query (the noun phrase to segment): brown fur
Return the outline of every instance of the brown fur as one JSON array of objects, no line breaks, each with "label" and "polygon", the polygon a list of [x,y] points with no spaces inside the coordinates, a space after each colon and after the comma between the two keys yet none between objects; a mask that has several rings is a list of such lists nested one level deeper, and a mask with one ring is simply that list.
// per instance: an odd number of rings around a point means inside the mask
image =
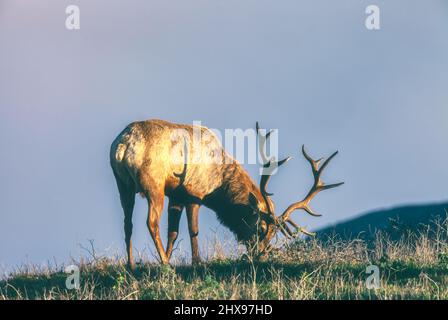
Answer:
[{"label": "brown fur", "polygon": [[[258,244],[260,250],[264,249],[272,236],[273,230],[265,223],[260,221],[260,212],[267,212],[267,206],[258,187],[239,163],[226,153],[218,139],[206,127],[195,127],[206,137],[201,140],[200,148],[194,144],[193,125],[176,124],[161,120],[149,120],[130,124],[120,133],[111,145],[110,161],[116,179],[125,216],[125,237],[128,255],[128,263],[132,267],[132,212],[134,204],[135,193],[142,193],[148,201],[148,227],[157,249],[162,263],[168,263],[172,250],[173,244],[177,237],[180,214],[185,206],[187,212],[192,248],[193,262],[199,262],[199,253],[197,247],[197,212],[200,205],[204,205],[215,211],[219,220],[233,232],[239,240],[249,244],[257,235],[265,239]],[[167,250],[163,250],[159,232],[159,223],[165,195],[169,200],[169,232]],[[185,137],[173,138],[173,132],[178,129],[184,129],[190,139],[187,143]],[[185,154],[184,143],[188,152],[189,164],[185,167],[183,162],[179,161]],[[256,210],[249,202],[249,196],[252,192],[258,202]],[[217,163],[209,160],[217,156],[221,160]],[[200,159],[199,163],[191,163],[195,156]],[[183,177],[178,176],[181,172],[185,173]],[[263,231],[260,235],[260,226]],[[269,205],[273,207],[269,200]]]}]

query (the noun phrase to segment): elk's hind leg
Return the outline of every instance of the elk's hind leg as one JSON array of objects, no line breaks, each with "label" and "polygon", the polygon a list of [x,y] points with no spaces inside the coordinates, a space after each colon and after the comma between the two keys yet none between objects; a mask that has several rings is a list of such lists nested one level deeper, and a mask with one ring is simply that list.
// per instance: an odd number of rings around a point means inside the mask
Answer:
[{"label": "elk's hind leg", "polygon": [[188,226],[189,230],[191,246],[192,256],[192,264],[199,264],[201,261],[199,253],[198,240],[198,214],[200,206],[199,204],[191,204],[186,207],[187,215]]},{"label": "elk's hind leg", "polygon": [[170,259],[172,254],[173,246],[178,236],[179,224],[182,212],[182,211],[184,207],[183,205],[175,204],[170,203],[168,207],[168,240],[166,252],[168,259]]},{"label": "elk's hind leg", "polygon": [[116,177],[118,187],[120,195],[120,199],[121,203],[124,213],[124,227],[125,239],[127,255],[127,264],[131,271],[134,267],[133,255],[132,250],[132,240],[131,240],[133,224],[132,223],[132,217],[135,201],[135,192],[134,188],[127,185],[121,181]]}]

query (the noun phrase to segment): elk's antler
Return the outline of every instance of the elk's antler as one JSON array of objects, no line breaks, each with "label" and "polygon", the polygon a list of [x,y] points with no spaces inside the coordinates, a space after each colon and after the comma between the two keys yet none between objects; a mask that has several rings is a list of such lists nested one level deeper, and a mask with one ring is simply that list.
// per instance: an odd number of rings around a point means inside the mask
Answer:
[{"label": "elk's antler", "polygon": [[[278,218],[275,214],[269,200],[273,194],[266,190],[270,178],[277,168],[292,158],[288,157],[280,161],[276,161],[274,157],[269,159],[266,155],[266,142],[273,131],[268,131],[264,136],[260,131],[259,125],[257,121],[256,126],[258,141],[258,147],[263,164],[263,172],[260,179],[260,190],[264,200],[273,224],[277,227],[285,237],[292,238],[301,232],[310,236],[316,235],[299,226],[292,220],[290,216],[293,211],[302,209],[313,216],[321,216],[314,212],[309,206],[310,201],[314,198],[315,195],[321,191],[337,187],[343,184],[343,182],[327,185],[320,179],[323,171],[331,160],[339,152],[335,152],[321,164],[323,158],[316,160],[312,159],[306,152],[304,146],[302,146],[302,153],[311,166],[314,179],[313,185],[304,199],[298,202],[291,204]],[[294,233],[288,225],[288,224],[296,229]]]},{"label": "elk's antler", "polygon": [[258,148],[261,158],[263,162],[263,172],[260,179],[260,190],[264,199],[267,208],[274,219],[276,221],[275,213],[271,209],[268,198],[274,194],[267,192],[266,188],[271,176],[275,171],[279,167],[291,159],[289,156],[280,161],[276,161],[274,157],[268,159],[266,155],[266,143],[273,130],[271,130],[264,135],[261,133],[258,122],[256,122],[256,128],[258,139]]},{"label": "elk's antler", "polygon": [[[287,233],[288,236],[292,237],[299,232],[302,232],[313,237],[316,234],[309,232],[296,224],[290,217],[291,213],[296,210],[302,209],[313,216],[322,216],[314,212],[309,206],[310,201],[314,198],[315,195],[321,191],[337,187],[345,183],[343,182],[327,185],[320,179],[323,171],[332,159],[339,151],[335,152],[320,165],[323,158],[316,160],[312,159],[306,152],[303,144],[302,149],[302,153],[311,166],[314,179],[313,185],[304,199],[298,202],[291,204],[283,213],[279,218],[279,227],[283,234]],[[296,229],[296,234],[291,230],[286,223],[288,223]]]}]

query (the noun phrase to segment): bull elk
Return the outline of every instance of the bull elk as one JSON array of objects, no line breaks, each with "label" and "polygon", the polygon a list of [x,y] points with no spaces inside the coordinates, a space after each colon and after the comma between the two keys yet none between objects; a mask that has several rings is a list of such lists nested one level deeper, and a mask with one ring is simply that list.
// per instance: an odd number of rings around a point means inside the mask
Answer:
[{"label": "bull elk", "polygon": [[[291,204],[281,215],[277,216],[267,186],[270,179],[272,170],[265,170],[261,176],[260,185],[256,185],[241,165],[225,151],[216,136],[207,127],[177,124],[161,120],[148,120],[129,124],[112,143],[110,154],[110,161],[117,184],[124,213],[124,228],[128,266],[133,269],[132,244],[131,240],[132,228],[132,216],[136,193],[140,193],[146,199],[148,206],[147,226],[162,263],[168,265],[178,233],[179,223],[182,211],[186,209],[192,252],[192,263],[200,262],[198,243],[198,210],[202,204],[213,210],[220,222],[231,230],[239,241],[243,243],[249,248],[255,248],[259,254],[264,254],[272,248],[270,241],[279,231],[289,239],[301,232],[313,235],[299,226],[291,219],[291,212],[301,209],[314,216],[320,216],[311,210],[309,204],[313,197],[321,191],[339,186],[344,182],[325,185],[321,179],[322,173],[337,151],[321,164],[323,159],[313,160],[302,146],[302,153],[311,166],[314,179],[313,185],[303,200]],[[257,124],[258,142],[264,169],[277,168],[287,162],[291,157],[278,161],[266,158],[265,145],[271,133],[263,134]],[[169,198],[168,213],[168,242],[165,250],[158,230],[165,196]],[[191,143],[195,129],[205,135],[198,144]],[[180,130],[186,133],[183,137],[173,133]],[[208,161],[219,153],[219,161]],[[200,161],[193,161],[193,157],[198,157]]]}]

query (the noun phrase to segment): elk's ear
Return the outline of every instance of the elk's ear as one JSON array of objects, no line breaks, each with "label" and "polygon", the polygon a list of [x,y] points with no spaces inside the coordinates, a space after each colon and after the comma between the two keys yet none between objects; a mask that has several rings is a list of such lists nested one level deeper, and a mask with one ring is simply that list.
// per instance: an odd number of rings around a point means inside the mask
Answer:
[{"label": "elk's ear", "polygon": [[258,201],[255,195],[251,192],[250,194],[249,192],[249,203],[251,207],[254,211],[259,211],[258,202]]}]

